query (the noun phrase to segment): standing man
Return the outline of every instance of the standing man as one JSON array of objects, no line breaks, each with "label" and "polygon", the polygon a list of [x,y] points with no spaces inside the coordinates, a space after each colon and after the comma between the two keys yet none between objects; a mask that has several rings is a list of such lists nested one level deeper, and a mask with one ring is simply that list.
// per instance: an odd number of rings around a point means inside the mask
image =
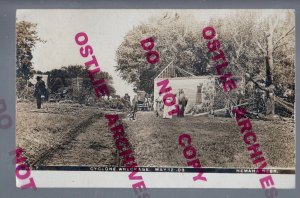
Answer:
[{"label": "standing man", "polygon": [[130,103],[130,97],[128,93],[125,93],[124,98],[124,99]]},{"label": "standing man", "polygon": [[127,93],[126,92],[124,97],[123,97],[126,102],[125,106],[126,108],[131,106],[131,104],[130,100],[131,102],[129,94]]},{"label": "standing man", "polygon": [[37,80],[37,84],[36,82],[34,93],[34,97],[36,98],[37,104],[37,108],[41,110],[42,98],[47,98],[47,92],[45,82],[43,81],[41,76],[37,76],[36,78]]},{"label": "standing man", "polygon": [[136,114],[138,107],[138,97],[139,96],[135,95],[132,101],[132,119],[135,120],[136,118]]}]

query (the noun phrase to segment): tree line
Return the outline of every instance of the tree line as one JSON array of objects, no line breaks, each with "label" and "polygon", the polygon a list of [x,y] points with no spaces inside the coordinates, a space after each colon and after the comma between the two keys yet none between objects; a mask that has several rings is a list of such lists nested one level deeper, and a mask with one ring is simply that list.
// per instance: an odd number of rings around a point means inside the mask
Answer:
[{"label": "tree line", "polygon": [[[17,92],[21,92],[25,89],[31,86],[29,79],[33,78],[33,74],[41,74],[48,75],[48,88],[50,93],[54,93],[58,92],[65,87],[71,87],[73,77],[74,78],[83,78],[82,87],[83,87],[82,91],[86,94],[90,95],[92,91],[92,86],[87,73],[85,66],[78,65],[74,65],[64,66],[59,69],[53,69],[49,71],[43,72],[38,70],[36,71],[34,70],[32,62],[32,53],[35,47],[38,42],[45,43],[47,42],[39,37],[36,28],[37,24],[26,21],[21,21],[16,23],[16,64],[17,86]],[[113,86],[113,78],[109,73],[105,72],[99,72],[95,78],[102,78],[106,79],[111,96],[115,95],[116,91]]]},{"label": "tree line", "polygon": [[[124,80],[135,85],[137,89],[146,91],[148,93],[153,93],[154,87],[154,79],[172,60],[174,65],[179,67],[198,76],[205,75],[217,75],[209,52],[206,48],[207,43],[202,37],[201,31],[205,26],[213,26],[217,31],[217,37],[222,44],[222,48],[230,65],[231,71],[234,75],[245,77],[246,94],[250,95],[255,87],[264,92],[268,99],[274,95],[276,96],[269,105],[273,114],[275,107],[274,100],[279,101],[278,97],[283,98],[288,89],[293,96],[295,91],[295,17],[294,12],[289,10],[283,11],[277,11],[266,17],[264,11],[260,10],[244,10],[242,11],[235,11],[222,17],[213,17],[208,21],[196,20],[194,16],[190,14],[175,13],[167,12],[161,15],[151,17],[149,20],[135,27],[125,35],[124,39],[117,51],[117,64],[116,69]],[[160,55],[160,62],[156,64],[151,64],[146,61],[144,52],[139,43],[140,40],[150,37],[154,38],[155,46]],[[294,97],[290,102],[294,102]]]}]

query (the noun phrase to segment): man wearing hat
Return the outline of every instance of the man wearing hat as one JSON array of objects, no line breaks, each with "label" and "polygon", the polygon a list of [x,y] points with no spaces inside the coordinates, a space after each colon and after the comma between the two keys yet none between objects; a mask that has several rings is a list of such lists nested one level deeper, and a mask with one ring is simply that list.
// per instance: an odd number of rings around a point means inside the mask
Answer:
[{"label": "man wearing hat", "polygon": [[37,108],[40,109],[41,107],[42,102],[42,98],[45,98],[47,93],[46,86],[45,87],[45,82],[43,81],[41,76],[37,76],[36,79],[37,79],[37,83],[35,84],[34,97],[36,98],[37,102]]}]

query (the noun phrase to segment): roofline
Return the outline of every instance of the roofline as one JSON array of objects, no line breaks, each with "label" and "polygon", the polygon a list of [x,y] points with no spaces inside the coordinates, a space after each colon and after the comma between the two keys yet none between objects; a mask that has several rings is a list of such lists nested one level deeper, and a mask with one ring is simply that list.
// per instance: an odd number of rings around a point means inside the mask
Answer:
[{"label": "roofline", "polygon": [[[153,80],[164,79],[179,79],[177,80],[182,79],[195,79],[210,78],[220,78],[220,76],[218,75],[205,75],[203,76],[194,76],[182,77],[178,77],[162,78],[157,78],[157,77]],[[242,76],[230,76],[233,77],[237,77],[242,78]]]}]

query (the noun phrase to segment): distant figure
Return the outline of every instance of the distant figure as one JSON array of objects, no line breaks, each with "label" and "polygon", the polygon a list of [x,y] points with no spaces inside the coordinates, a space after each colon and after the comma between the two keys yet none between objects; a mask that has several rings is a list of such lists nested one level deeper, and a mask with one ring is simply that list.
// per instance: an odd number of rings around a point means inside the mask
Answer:
[{"label": "distant figure", "polygon": [[291,85],[288,85],[288,86],[283,94],[284,98],[286,98],[288,102],[294,103],[295,99],[295,92]]},{"label": "distant figure", "polygon": [[131,102],[130,97],[128,93],[125,93],[124,97],[123,97],[126,102],[125,103],[125,107],[127,108],[131,106],[131,104],[130,100]]},{"label": "distant figure", "polygon": [[134,97],[132,101],[132,119],[135,120],[136,118],[136,114],[138,107],[138,99],[137,95],[135,96]]},{"label": "distant figure", "polygon": [[185,95],[183,89],[179,89],[178,95],[179,111],[178,116],[180,117],[184,117],[185,108],[186,108],[188,102],[188,98]]},{"label": "distant figure", "polygon": [[150,96],[148,99],[148,107],[147,105],[148,109],[148,110],[153,111],[153,107],[154,103],[153,105],[153,100]]},{"label": "distant figure", "polygon": [[261,102],[263,101],[261,101],[262,99],[265,103],[266,99],[265,101],[266,97],[264,96],[266,96],[265,91],[264,91],[258,88],[260,87],[256,86],[255,85],[254,96],[255,101],[256,105],[255,103],[256,107],[256,113],[259,114],[257,113],[262,113],[262,111],[263,111]]},{"label": "distant figure", "polygon": [[125,100],[130,102],[130,97],[128,93],[125,93],[124,98]]},{"label": "distant figure", "polygon": [[155,101],[156,105],[156,109],[155,107],[156,111],[156,116],[159,117],[164,106],[162,99],[160,96],[158,96]]},{"label": "distant figure", "polygon": [[[171,107],[170,107],[166,105],[164,105],[163,110],[163,118],[171,119],[172,118],[172,114],[170,115],[167,113],[172,110]],[[168,97],[166,100],[167,103],[170,103],[171,101],[170,97],[169,99]]]},{"label": "distant figure", "polygon": [[36,98],[37,104],[37,108],[40,109],[41,109],[42,103],[42,99],[47,99],[48,97],[46,86],[44,81],[43,81],[41,76],[37,76],[36,79],[37,79],[37,83],[35,84],[34,97]]},{"label": "distant figure", "polygon": [[242,100],[244,96],[243,95],[242,90],[237,89],[236,94],[236,99],[237,97],[236,104],[238,105],[242,103]]}]

